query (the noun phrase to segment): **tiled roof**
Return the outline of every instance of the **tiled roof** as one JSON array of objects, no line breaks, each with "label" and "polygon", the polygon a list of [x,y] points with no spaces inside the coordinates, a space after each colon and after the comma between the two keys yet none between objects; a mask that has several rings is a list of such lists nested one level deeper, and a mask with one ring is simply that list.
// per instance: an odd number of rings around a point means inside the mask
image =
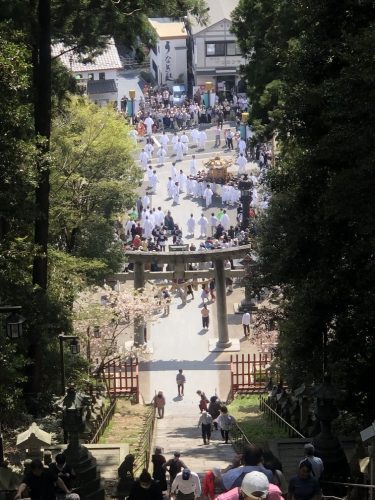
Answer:
[{"label": "tiled roof", "polygon": [[54,44],[52,47],[52,57],[59,57],[60,61],[69,69],[76,73],[88,71],[96,71],[112,69],[121,69],[122,65],[119,56],[114,40],[111,38],[106,48],[102,54],[97,56],[93,61],[86,64],[82,63],[80,59],[85,58],[84,53],[80,56],[72,52],[65,52],[70,48],[60,43]]},{"label": "tiled roof", "polygon": [[91,94],[117,93],[118,89],[116,83],[114,79],[110,79],[108,80],[88,80],[87,83],[87,94]]},{"label": "tiled roof", "polygon": [[187,36],[185,27],[183,22],[173,22],[166,18],[150,18],[149,21],[157,33],[159,39],[185,39]]},{"label": "tiled roof", "polygon": [[203,26],[196,24],[192,19],[192,33],[195,34],[200,32],[215,24],[224,19],[231,20],[231,12],[236,8],[239,3],[239,0],[204,0],[209,8],[209,20],[207,26]]}]

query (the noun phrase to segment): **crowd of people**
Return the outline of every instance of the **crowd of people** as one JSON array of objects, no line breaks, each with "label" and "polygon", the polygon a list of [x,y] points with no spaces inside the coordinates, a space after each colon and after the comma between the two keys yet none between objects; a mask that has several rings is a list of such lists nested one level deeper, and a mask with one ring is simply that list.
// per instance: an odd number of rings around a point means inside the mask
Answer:
[{"label": "crowd of people", "polygon": [[[146,134],[148,117],[153,118],[152,133],[162,130],[168,130],[172,131],[188,129],[201,124],[209,124],[215,122],[222,126],[224,121],[240,121],[242,113],[248,111],[248,101],[246,97],[234,94],[229,97],[216,95],[214,103],[209,106],[205,104],[203,96],[199,90],[195,93],[194,98],[189,100],[186,96],[181,99],[177,106],[173,100],[173,94],[166,88],[163,90],[146,90],[145,97],[140,98],[138,109],[133,118],[133,122],[136,126],[137,131],[141,137]],[[127,101],[125,96],[123,102]]]},{"label": "crowd of people", "polygon": [[[151,458],[152,470],[151,474],[145,468],[137,479],[133,476],[134,455],[128,455],[119,469],[119,482],[117,486],[116,498],[134,500],[150,500],[168,498],[179,500],[193,500],[200,498],[207,500],[233,500],[261,498],[267,500],[318,500],[321,496],[320,480],[324,471],[323,461],[315,455],[314,445],[307,443],[302,451],[300,460],[296,465],[297,473],[287,481],[284,475],[281,461],[269,451],[265,452],[259,446],[247,445],[240,454],[235,455],[226,468],[215,467],[205,473],[203,479],[186,464],[179,451],[175,451],[169,460],[163,454],[163,448],[157,445]],[[200,403],[201,413],[197,425],[201,427],[204,444],[209,444],[212,432],[219,431],[225,444],[228,442],[228,436],[235,421],[226,408],[217,397],[213,396],[206,403],[206,409]],[[205,396],[202,391],[198,391],[202,401]],[[213,415],[217,415],[214,420]]]}]

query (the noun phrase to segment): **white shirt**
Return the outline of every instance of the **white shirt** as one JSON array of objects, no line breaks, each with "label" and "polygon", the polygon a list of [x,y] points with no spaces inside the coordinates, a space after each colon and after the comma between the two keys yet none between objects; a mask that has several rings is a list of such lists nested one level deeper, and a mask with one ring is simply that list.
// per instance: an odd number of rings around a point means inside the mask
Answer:
[{"label": "white shirt", "polygon": [[250,313],[248,312],[247,312],[243,314],[242,319],[242,325],[250,325],[251,319]]},{"label": "white shirt", "polygon": [[183,480],[182,477],[183,471],[178,473],[172,484],[171,489],[171,493],[175,493],[177,490],[184,494],[194,493],[196,497],[200,497],[201,493],[201,486],[200,481],[198,475],[194,472],[190,472],[190,476],[188,480]]}]

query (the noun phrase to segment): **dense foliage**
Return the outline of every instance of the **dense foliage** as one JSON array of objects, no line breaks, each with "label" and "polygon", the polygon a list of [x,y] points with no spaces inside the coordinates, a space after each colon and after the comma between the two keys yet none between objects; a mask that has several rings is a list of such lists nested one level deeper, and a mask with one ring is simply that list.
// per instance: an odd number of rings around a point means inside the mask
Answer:
[{"label": "dense foliage", "polygon": [[269,210],[263,221],[259,244],[261,274],[266,283],[281,286],[283,293],[283,318],[280,322],[280,357],[289,384],[296,387],[301,381],[321,381],[323,369],[330,370],[339,388],[345,391],[345,407],[368,421],[374,419],[375,391],[372,382],[372,373],[375,360],[375,274],[374,259],[375,227],[374,169],[375,151],[375,61],[373,56],[375,45],[375,11],[373,1],[333,0],[329,2],[269,0],[241,0],[234,14],[234,29],[249,60],[245,70],[252,105],[251,116],[252,123],[260,138],[269,137],[277,130],[280,155],[277,167],[269,173],[268,183],[272,196]]},{"label": "dense foliage", "polygon": [[[72,330],[72,307],[77,294],[88,284],[100,282],[107,273],[118,269],[122,262],[121,247],[115,237],[113,224],[115,217],[131,204],[139,177],[131,158],[131,148],[125,126],[111,109],[99,109],[79,99],[67,97],[67,92],[75,92],[74,78],[55,60],[51,60],[51,43],[62,42],[70,46],[78,53],[98,53],[104,48],[109,37],[114,36],[117,42],[136,48],[143,42],[149,43],[153,35],[147,22],[147,16],[160,14],[178,16],[191,14],[203,22],[206,16],[205,3],[200,0],[146,1],[48,0],[15,0],[11,2],[0,0],[0,136],[0,302],[24,306],[22,312],[27,319],[24,339],[12,346],[1,333],[0,344],[2,373],[0,380],[0,404],[3,422],[22,410],[22,401],[26,401],[29,411],[42,411],[58,381],[57,360],[58,352],[57,334]],[[81,365],[79,360],[70,372],[75,373]]]}]

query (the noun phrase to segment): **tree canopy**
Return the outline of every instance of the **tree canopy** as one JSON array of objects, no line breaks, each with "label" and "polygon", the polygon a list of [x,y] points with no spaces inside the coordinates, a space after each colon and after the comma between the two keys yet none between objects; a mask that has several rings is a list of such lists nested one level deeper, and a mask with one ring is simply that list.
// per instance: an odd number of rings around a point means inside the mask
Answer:
[{"label": "tree canopy", "polygon": [[374,308],[375,273],[373,252],[375,232],[374,165],[375,97],[374,84],[375,10],[372,2],[348,0],[327,2],[270,0],[265,2],[254,0],[241,0],[234,14],[234,31],[240,36],[240,45],[249,57],[249,63],[244,69],[249,86],[252,121],[259,138],[270,137],[276,130],[281,157],[266,179],[271,195],[270,207],[262,222],[258,246],[262,275],[266,283],[282,286],[284,319],[280,320],[280,338],[279,353],[289,385],[294,386],[303,381],[319,381],[325,368],[331,372],[337,385],[346,392],[345,407],[367,421],[374,419],[375,397],[371,373],[375,361]]}]

